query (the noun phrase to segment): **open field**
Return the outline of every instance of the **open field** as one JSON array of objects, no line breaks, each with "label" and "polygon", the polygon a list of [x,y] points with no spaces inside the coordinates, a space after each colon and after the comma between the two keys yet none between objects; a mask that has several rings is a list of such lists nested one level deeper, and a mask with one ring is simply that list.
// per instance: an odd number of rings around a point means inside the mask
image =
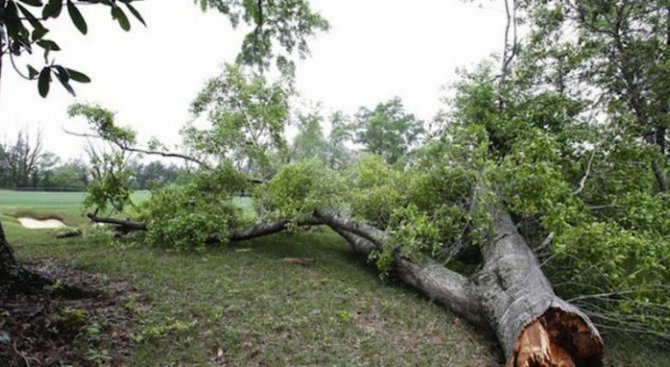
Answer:
[{"label": "open field", "polygon": [[[137,315],[133,331],[133,355],[131,365],[147,366],[497,366],[502,362],[493,339],[482,330],[477,330],[409,288],[393,281],[381,281],[371,265],[353,253],[344,241],[328,230],[320,229],[294,234],[280,234],[230,246],[212,247],[197,253],[179,253],[163,248],[138,248],[110,238],[87,232],[83,238],[56,241],[53,230],[27,230],[11,218],[17,212],[38,212],[46,216],[66,218],[80,212],[75,195],[54,193],[23,193],[13,197],[6,192],[0,192],[0,214],[8,236],[21,260],[32,261],[48,258],[59,265],[102,274],[128,283],[148,298],[148,304],[132,301],[122,306]],[[608,366],[670,366],[670,353],[631,342],[617,340],[608,340]],[[307,266],[282,262],[285,257],[312,258],[314,262]],[[237,202],[247,209],[252,208],[250,199],[242,199]],[[104,355],[104,351],[94,351],[96,356]]]}]

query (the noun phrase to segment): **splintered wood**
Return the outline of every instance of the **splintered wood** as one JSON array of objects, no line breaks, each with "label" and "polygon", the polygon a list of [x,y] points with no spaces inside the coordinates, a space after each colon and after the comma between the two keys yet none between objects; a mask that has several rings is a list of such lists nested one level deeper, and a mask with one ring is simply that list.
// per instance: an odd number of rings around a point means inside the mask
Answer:
[{"label": "splintered wood", "polygon": [[517,341],[514,352],[508,363],[508,367],[598,367],[602,366],[601,362],[602,350],[601,344],[595,341],[590,330],[581,318],[576,315],[555,309],[549,309],[544,315],[527,325],[521,333]]}]

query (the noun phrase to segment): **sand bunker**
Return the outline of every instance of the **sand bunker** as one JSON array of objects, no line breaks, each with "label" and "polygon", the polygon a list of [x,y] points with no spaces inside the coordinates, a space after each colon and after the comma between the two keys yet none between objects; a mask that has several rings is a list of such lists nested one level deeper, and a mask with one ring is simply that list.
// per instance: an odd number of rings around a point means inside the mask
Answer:
[{"label": "sand bunker", "polygon": [[64,227],[65,225],[62,221],[55,219],[40,220],[32,218],[26,217],[21,217],[16,219],[25,227],[31,229],[57,228]]}]

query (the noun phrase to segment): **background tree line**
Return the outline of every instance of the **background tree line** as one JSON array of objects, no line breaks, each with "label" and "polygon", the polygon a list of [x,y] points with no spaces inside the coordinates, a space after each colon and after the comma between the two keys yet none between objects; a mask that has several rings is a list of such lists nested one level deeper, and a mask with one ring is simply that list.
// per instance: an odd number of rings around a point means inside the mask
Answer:
[{"label": "background tree line", "polygon": [[[338,110],[326,118],[320,108],[314,108],[309,112],[297,114],[294,124],[298,129],[298,133],[292,143],[284,149],[276,151],[271,159],[281,164],[312,158],[316,158],[332,169],[338,170],[349,166],[362,154],[368,153],[378,155],[391,165],[415,147],[426,132],[423,122],[405,110],[401,99],[396,97],[370,108],[362,107],[351,117]],[[0,144],[0,188],[27,190],[66,191],[85,191],[93,179],[93,156],[101,154],[89,146],[87,159],[64,159],[44,149],[43,136],[39,130],[32,134],[26,130],[20,130],[14,139]],[[152,182],[161,185],[176,182],[180,174],[187,170],[183,165],[156,160],[145,163],[131,157],[124,165],[131,174],[129,180],[130,187],[135,190],[149,190]],[[238,159],[238,165],[244,163]]]},{"label": "background tree line", "polygon": [[[63,191],[85,191],[92,180],[92,165],[84,159],[73,159],[65,160],[54,153],[45,150],[43,143],[43,137],[40,131],[32,134],[25,130],[21,130],[14,139],[0,144],[0,188],[26,190]],[[174,163],[166,163],[156,160],[146,163],[140,161],[132,158],[127,164],[129,169],[132,173],[129,183],[134,190],[144,190],[149,189],[152,183],[163,184],[175,182],[184,168]]]}]

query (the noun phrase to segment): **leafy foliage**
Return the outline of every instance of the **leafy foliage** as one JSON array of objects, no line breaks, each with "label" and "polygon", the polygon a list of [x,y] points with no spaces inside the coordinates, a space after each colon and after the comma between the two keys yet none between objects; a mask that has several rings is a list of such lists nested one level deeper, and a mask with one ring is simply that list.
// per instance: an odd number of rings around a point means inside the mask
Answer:
[{"label": "leafy foliage", "polygon": [[150,199],[144,202],[140,210],[142,219],[146,221],[149,229],[145,239],[146,243],[173,247],[179,250],[203,249],[206,244],[214,242],[227,243],[230,230],[242,225],[241,210],[233,205],[232,196],[234,192],[245,185],[246,181],[231,166],[225,166],[216,170],[195,174],[188,182],[179,185],[175,184],[154,188]]},{"label": "leafy foliage", "polygon": [[275,149],[284,149],[285,143],[282,133],[288,121],[289,111],[287,98],[291,93],[282,82],[269,83],[263,75],[244,71],[237,65],[228,65],[219,77],[211,79],[193,102],[191,108],[194,117],[205,115],[212,127],[208,129],[200,129],[192,124],[186,127],[183,131],[187,145],[196,153],[212,158],[219,162],[225,162],[229,160],[238,160],[249,172],[270,166],[270,150]]},{"label": "leafy foliage", "polygon": [[355,142],[364,145],[364,151],[382,156],[387,163],[394,163],[413,146],[424,132],[423,122],[417,119],[411,114],[406,113],[400,99],[396,97],[384,103],[380,103],[372,110],[362,107],[356,115],[356,121],[357,129]]},{"label": "leafy foliage", "polygon": [[310,158],[315,158],[325,163],[328,158],[328,142],[324,136],[322,131],[321,124],[323,120],[319,114],[314,112],[304,115],[300,115],[298,124],[299,132],[295,139],[292,149],[291,156],[292,160],[300,160]]},{"label": "leafy foliage", "polygon": [[93,144],[89,145],[89,151],[92,179],[87,188],[87,195],[84,201],[84,208],[104,212],[109,209],[117,213],[122,213],[127,205],[132,204],[131,197],[133,191],[130,186],[130,182],[133,173],[128,165],[127,154],[118,146],[132,145],[135,141],[135,132],[130,129],[118,127],[114,122],[114,113],[97,105],[73,104],[68,109],[68,116],[73,117],[83,117],[88,123],[90,128],[97,133],[97,137],[108,143],[108,149],[97,149]]},{"label": "leafy foliage", "polygon": [[308,1],[304,0],[283,1],[279,0],[261,0],[257,1],[241,0],[195,0],[203,9],[212,8],[228,16],[232,25],[237,26],[242,20],[245,24],[255,27],[245,38],[236,62],[242,65],[250,65],[262,70],[270,68],[270,62],[274,59],[276,65],[281,72],[287,75],[293,75],[295,65],[290,57],[297,52],[300,57],[305,57],[309,52],[307,41],[316,31],[326,31],[329,27],[328,22],[310,7]]},{"label": "leafy foliage", "polygon": [[345,188],[343,180],[332,171],[328,170],[322,162],[316,159],[308,159],[283,166],[275,176],[268,182],[255,190],[254,196],[256,205],[263,219],[289,218],[296,222],[311,214],[317,209],[323,207],[338,208],[341,204],[341,199]]},{"label": "leafy foliage", "polygon": [[94,209],[104,212],[108,209],[118,213],[123,212],[127,205],[131,204],[131,198],[133,191],[130,186],[130,179],[132,175],[126,164],[124,157],[114,153],[102,153],[104,154],[91,156],[91,164],[94,174],[92,179],[87,188],[87,194],[83,202],[85,209]]},{"label": "leafy foliage", "polygon": [[[70,82],[89,83],[91,78],[80,72],[55,63],[50,53],[61,51],[60,46],[53,40],[47,37],[49,32],[47,21],[51,18],[55,19],[61,16],[64,6],[72,23],[84,36],[88,30],[88,25],[84,17],[79,10],[79,6],[95,4],[109,7],[113,19],[117,20],[122,29],[126,31],[130,30],[130,22],[125,12],[128,11],[143,24],[145,23],[140,13],[132,4],[137,0],[113,0],[83,1],[67,0],[64,4],[63,0],[1,0],[0,5],[0,66],[3,57],[6,53],[12,60],[12,64],[18,73],[26,79],[37,81],[39,94],[45,98],[48,94],[54,76],[71,95],[76,94]],[[27,74],[16,68],[14,58],[27,54],[33,54],[37,45],[44,53],[44,67],[39,71],[31,65],[27,65]]]}]

